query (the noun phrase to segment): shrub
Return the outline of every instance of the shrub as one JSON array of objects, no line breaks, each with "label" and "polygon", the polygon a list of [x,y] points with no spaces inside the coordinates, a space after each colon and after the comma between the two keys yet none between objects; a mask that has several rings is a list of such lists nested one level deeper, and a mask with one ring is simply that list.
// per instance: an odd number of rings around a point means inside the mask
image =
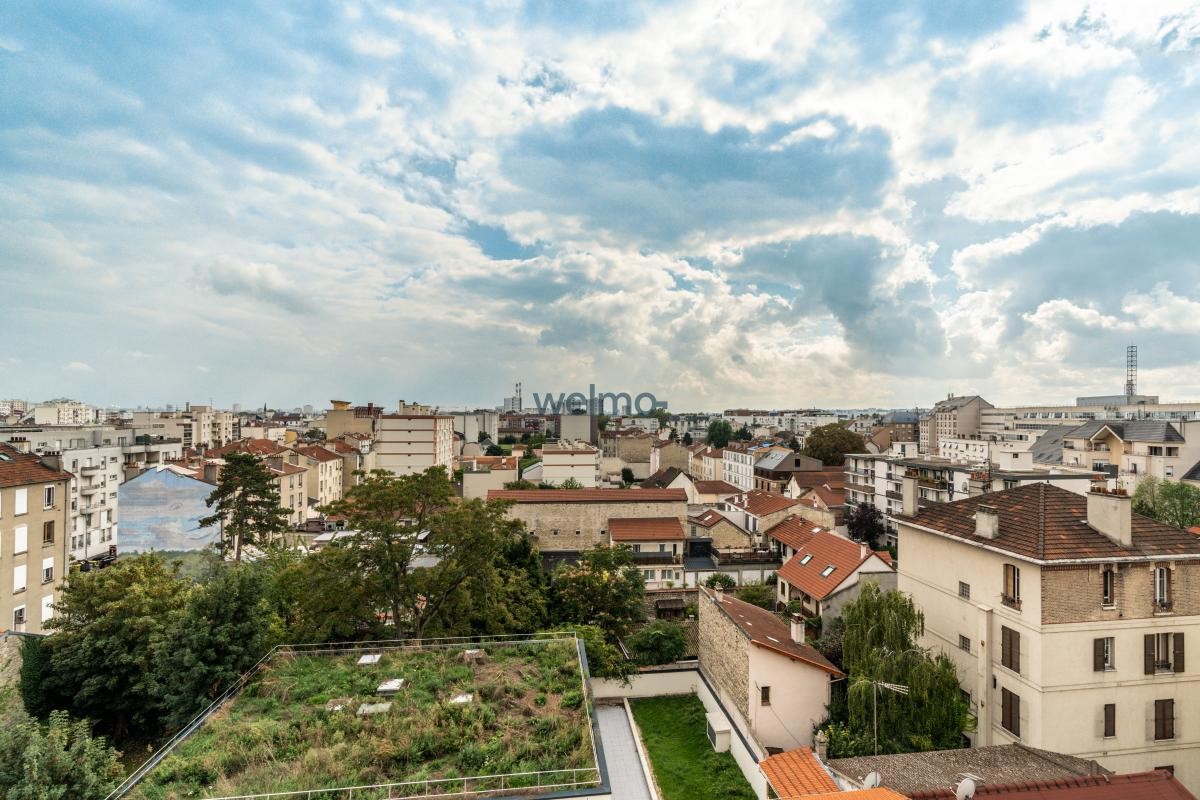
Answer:
[{"label": "shrub", "polygon": [[658,620],[642,628],[629,637],[628,644],[639,664],[652,665],[671,663],[678,660],[687,654],[688,643],[686,632],[682,625],[664,620]]},{"label": "shrub", "polygon": [[731,589],[736,586],[736,582],[734,578],[724,573],[715,573],[705,581],[705,587],[712,589]]}]

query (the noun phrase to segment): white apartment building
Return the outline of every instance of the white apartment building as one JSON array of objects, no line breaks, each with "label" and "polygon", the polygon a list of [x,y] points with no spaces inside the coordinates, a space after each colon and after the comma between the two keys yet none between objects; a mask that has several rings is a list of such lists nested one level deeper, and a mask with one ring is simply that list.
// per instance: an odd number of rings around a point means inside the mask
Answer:
[{"label": "white apartment building", "polygon": [[601,466],[601,450],[585,442],[577,440],[558,440],[554,442],[547,442],[542,449],[542,466],[540,482],[557,486],[570,479],[574,479],[583,488],[595,488],[600,485],[602,479]]},{"label": "white apartment building", "polygon": [[36,406],[33,410],[33,424],[38,425],[79,425],[92,424],[97,421],[97,410],[93,407],[78,401],[68,400],[60,400]]},{"label": "white apartment building", "polygon": [[427,414],[384,414],[375,419],[375,432],[372,448],[378,468],[400,475],[419,473],[436,466],[444,467],[449,475],[453,468],[453,416]]},{"label": "white apartment building", "polygon": [[920,452],[929,455],[941,455],[940,446],[942,440],[977,435],[981,429],[981,414],[983,410],[992,408],[992,404],[977,395],[957,396],[950,395],[947,399],[936,403],[930,412],[921,416],[918,425],[918,443]]},{"label": "white apartment building", "polygon": [[1167,767],[1193,792],[1200,792],[1200,674],[1196,642],[1200,640],[1200,538],[1131,513],[1131,498],[1100,487],[1084,496],[1042,483],[916,509],[916,479],[905,478],[906,515],[899,518],[899,589],[910,595],[925,617],[924,644],[951,657],[978,721],[974,737],[976,746],[1015,743],[1095,760],[1116,772],[1135,772]]},{"label": "white apartment building", "polygon": [[494,442],[499,440],[499,414],[493,410],[477,410],[473,411],[449,412],[454,421],[454,430],[463,437],[464,442],[479,442],[480,434],[484,434]]},{"label": "white apartment building", "polygon": [[754,465],[756,458],[753,447],[743,442],[730,442],[722,452],[722,475],[718,478],[734,486],[741,491],[751,491],[754,487]]}]

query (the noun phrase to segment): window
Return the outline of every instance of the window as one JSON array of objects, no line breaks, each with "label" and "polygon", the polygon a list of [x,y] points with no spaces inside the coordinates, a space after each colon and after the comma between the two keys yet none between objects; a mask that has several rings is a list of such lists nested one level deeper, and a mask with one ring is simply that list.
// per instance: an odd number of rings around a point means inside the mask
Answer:
[{"label": "window", "polygon": [[1102,605],[1107,607],[1115,605],[1115,574],[1113,570],[1107,568],[1102,571]]},{"label": "window", "polygon": [[1158,673],[1183,673],[1185,665],[1185,641],[1183,633],[1161,633],[1157,634],[1145,634],[1144,639],[1144,674],[1151,675]]},{"label": "window", "polygon": [[959,637],[959,645],[960,649],[964,651],[969,653],[971,650],[971,642],[969,638],[965,636],[960,634]]},{"label": "window", "polygon": [[1152,445],[1148,447],[1148,454],[1151,456],[1163,456],[1163,450],[1162,446],[1156,446]]},{"label": "window", "polygon": [[21,626],[25,624],[26,621],[25,606],[19,606],[14,609],[13,616],[13,621],[14,627]]},{"label": "window", "polygon": [[1171,590],[1170,567],[1163,565],[1155,566],[1155,596],[1154,600],[1156,608],[1162,610],[1171,610]]},{"label": "window", "polygon": [[770,686],[760,686],[760,704],[763,706],[771,706]]},{"label": "window", "polygon": [[641,544],[639,543],[634,543],[632,546],[632,550],[636,553],[641,552]]},{"label": "window", "polygon": [[961,598],[968,599],[970,598],[970,584],[960,581],[958,583],[958,593]]},{"label": "window", "polygon": [[1015,630],[1002,626],[1001,631],[1001,660],[1002,666],[1020,674],[1020,634]]},{"label": "window", "polygon": [[13,593],[23,592],[26,588],[26,565],[18,565],[13,568]]},{"label": "window", "polygon": [[1175,738],[1174,699],[1155,700],[1154,709],[1154,741],[1170,740]]},{"label": "window", "polygon": [[21,525],[14,528],[14,554],[19,554],[27,551],[28,547],[28,534],[26,525]]},{"label": "window", "polygon": [[54,542],[55,538],[55,522],[52,520],[43,523],[43,544],[50,544]]},{"label": "window", "polygon": [[1002,709],[1002,727],[1016,736],[1020,736],[1020,697],[1006,689],[1001,689]]},{"label": "window", "polygon": [[661,554],[666,552],[666,546],[663,542],[658,545],[658,550]]},{"label": "window", "polygon": [[51,583],[54,579],[54,559],[52,557],[43,560],[42,567],[42,584]]},{"label": "window", "polygon": [[22,515],[27,513],[28,509],[27,505],[28,501],[26,488],[17,488],[14,492],[14,515]]},{"label": "window", "polygon": [[1002,601],[1005,605],[1020,610],[1020,571],[1015,565],[1009,564],[1004,564],[1004,592]]},{"label": "window", "polygon": [[1102,637],[1093,640],[1093,667],[1094,671],[1105,671],[1115,669],[1115,643],[1113,637]]},{"label": "window", "polygon": [[1103,737],[1108,738],[1115,737],[1115,704],[1104,704],[1103,711]]},{"label": "window", "polygon": [[54,507],[55,493],[55,487],[51,485],[44,487],[44,502],[43,504],[44,508],[48,509]]},{"label": "window", "polygon": [[1166,447],[1166,456],[1171,457],[1178,457],[1179,448],[1177,447]]},{"label": "window", "polygon": [[835,569],[835,565],[829,565],[821,571],[821,577],[829,577],[833,573]]},{"label": "window", "polygon": [[800,563],[802,565],[806,565],[812,558],[812,554],[807,554],[801,558]]}]

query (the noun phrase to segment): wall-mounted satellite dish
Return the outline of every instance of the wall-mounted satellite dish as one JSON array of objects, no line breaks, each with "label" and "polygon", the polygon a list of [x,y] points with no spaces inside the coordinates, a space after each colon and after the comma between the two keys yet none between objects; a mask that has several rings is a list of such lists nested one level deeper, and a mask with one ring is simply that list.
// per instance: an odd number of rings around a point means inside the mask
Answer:
[{"label": "wall-mounted satellite dish", "polygon": [[863,788],[867,789],[879,787],[881,783],[881,777],[880,772],[872,771],[863,779]]},{"label": "wall-mounted satellite dish", "polygon": [[957,800],[969,800],[969,798],[973,798],[976,790],[976,784],[971,778],[965,778],[957,785],[955,795]]}]

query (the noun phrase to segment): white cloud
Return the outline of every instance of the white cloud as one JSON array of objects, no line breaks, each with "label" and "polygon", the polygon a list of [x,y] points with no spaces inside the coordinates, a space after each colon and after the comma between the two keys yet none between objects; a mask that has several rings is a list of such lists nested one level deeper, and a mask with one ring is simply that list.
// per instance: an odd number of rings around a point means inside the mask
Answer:
[{"label": "white cloud", "polygon": [[1145,327],[1163,330],[1181,334],[1200,334],[1200,300],[1190,298],[1178,295],[1172,292],[1167,284],[1159,283],[1148,293],[1131,292],[1125,296],[1122,309],[1124,313],[1138,319],[1139,324]]},{"label": "white cloud", "polygon": [[62,368],[67,371],[89,373],[95,370],[89,365],[80,361],[71,361]]}]

